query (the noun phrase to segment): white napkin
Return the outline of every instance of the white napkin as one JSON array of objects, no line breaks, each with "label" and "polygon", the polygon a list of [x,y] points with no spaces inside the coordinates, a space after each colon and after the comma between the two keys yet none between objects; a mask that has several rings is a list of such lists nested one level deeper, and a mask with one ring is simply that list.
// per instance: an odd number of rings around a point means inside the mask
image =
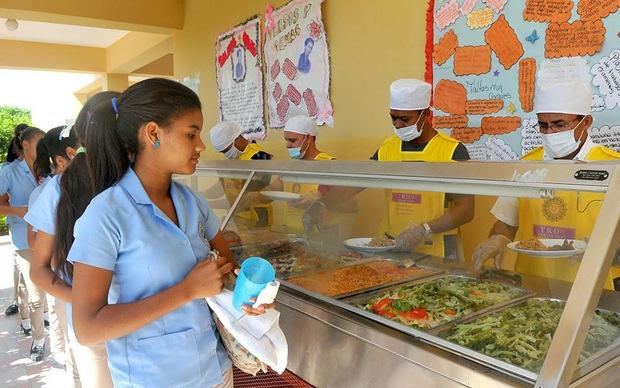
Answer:
[{"label": "white napkin", "polygon": [[[260,316],[249,316],[235,309],[232,303],[234,293],[226,289],[217,295],[206,299],[210,307],[218,317],[223,325],[238,342],[256,357],[278,373],[283,373],[286,368],[288,356],[288,345],[284,334],[279,326],[279,317],[280,313],[275,310],[269,310]],[[256,299],[262,304],[273,303],[279,282],[273,282],[278,284],[266,287]]]}]

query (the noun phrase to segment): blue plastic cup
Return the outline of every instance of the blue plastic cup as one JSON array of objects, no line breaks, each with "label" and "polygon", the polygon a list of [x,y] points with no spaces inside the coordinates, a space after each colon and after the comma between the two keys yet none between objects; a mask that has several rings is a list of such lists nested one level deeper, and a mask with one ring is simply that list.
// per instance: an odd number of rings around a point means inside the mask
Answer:
[{"label": "blue plastic cup", "polygon": [[275,271],[272,265],[265,259],[258,257],[250,257],[243,262],[240,269],[233,292],[233,305],[237,310],[241,311],[243,305],[247,304],[251,304],[250,299],[256,298],[263,289],[271,282],[275,279]]}]

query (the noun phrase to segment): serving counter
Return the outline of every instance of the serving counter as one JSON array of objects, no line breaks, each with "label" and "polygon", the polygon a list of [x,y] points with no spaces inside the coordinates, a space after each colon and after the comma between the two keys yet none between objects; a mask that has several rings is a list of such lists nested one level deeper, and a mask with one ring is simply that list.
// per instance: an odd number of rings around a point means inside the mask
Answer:
[{"label": "serving counter", "polygon": [[[393,387],[604,386],[617,386],[620,378],[620,293],[608,285],[619,272],[617,260],[620,237],[620,173],[616,164],[512,162],[508,163],[416,163],[264,161],[234,162],[204,162],[192,177],[176,177],[204,196],[222,220],[222,229],[237,261],[256,255],[271,261],[282,284],[278,299],[281,326],[289,342],[289,369],[313,385],[324,387],[380,386]],[[474,273],[471,259],[474,248],[486,239],[494,220],[488,212],[497,197],[521,207],[539,202],[559,241],[542,238],[515,243],[506,248],[502,268],[488,268]],[[478,208],[460,227],[426,236],[421,244],[404,251],[395,249],[393,225],[411,216],[429,200],[439,203],[448,220],[458,224],[455,205],[474,202]],[[525,252],[543,262],[574,269],[550,276],[514,268]],[[557,227],[557,220],[569,214],[580,226]],[[518,228],[538,230],[550,226],[521,223]]]}]

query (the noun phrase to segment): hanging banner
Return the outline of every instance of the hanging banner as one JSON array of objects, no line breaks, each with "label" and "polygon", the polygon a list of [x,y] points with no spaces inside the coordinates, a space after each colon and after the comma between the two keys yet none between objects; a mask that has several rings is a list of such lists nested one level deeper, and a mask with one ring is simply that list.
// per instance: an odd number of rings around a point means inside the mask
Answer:
[{"label": "hanging banner", "polygon": [[333,113],[329,95],[330,81],[330,66],[327,39],[322,19],[321,5],[324,0],[294,0],[276,10],[269,8],[265,16],[265,40],[264,53],[266,62],[268,106],[270,126],[276,128],[283,127],[288,118],[300,115],[307,115],[316,119],[317,124],[333,125]]},{"label": "hanging banner", "polygon": [[234,122],[240,125],[244,130],[244,136],[249,140],[260,140],[265,138],[266,134],[265,128],[262,71],[262,62],[260,48],[260,17],[254,17],[248,21],[219,36],[216,43],[216,60],[218,91],[220,110],[220,120]]},{"label": "hanging banner", "polygon": [[581,79],[591,84],[594,96],[592,103],[593,126],[590,130],[590,137],[596,142],[620,151],[620,132],[618,125],[620,114],[620,51],[618,41],[620,30],[620,0],[446,0],[432,2],[434,47],[432,53],[433,80],[435,89],[434,100],[434,126],[460,140],[466,145],[472,158],[486,160],[506,160],[519,158],[541,145],[534,105],[536,79]]}]

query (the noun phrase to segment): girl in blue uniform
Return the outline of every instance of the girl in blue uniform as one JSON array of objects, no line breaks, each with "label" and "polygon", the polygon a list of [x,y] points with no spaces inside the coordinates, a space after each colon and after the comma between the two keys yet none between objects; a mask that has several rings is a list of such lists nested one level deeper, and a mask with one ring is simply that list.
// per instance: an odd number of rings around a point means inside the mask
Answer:
[{"label": "girl in blue uniform", "polygon": [[[62,144],[50,151],[56,174],[49,180],[29,209],[25,219],[37,231],[34,243],[31,276],[34,282],[48,293],[56,298],[57,306],[64,303],[66,307],[67,319],[66,333],[69,340],[69,346],[74,357],[81,385],[85,387],[102,388],[109,388],[113,386],[107,363],[107,356],[104,344],[85,346],[78,343],[72,330],[71,309],[72,294],[71,289],[71,278],[61,271],[58,262],[55,258],[55,249],[57,229],[61,232],[69,229],[73,230],[74,219],[70,221],[65,220],[61,227],[57,228],[57,209],[62,194],[64,200],[77,206],[76,201],[89,186],[89,181],[82,178],[87,174],[85,155],[77,147],[85,141],[87,124],[93,112],[99,104],[109,104],[110,99],[120,93],[107,91],[96,94],[88,100],[78,115],[69,136]],[[88,203],[87,201],[82,208],[82,212]]]},{"label": "girl in blue uniform", "polygon": [[45,342],[44,313],[45,293],[33,283],[29,275],[30,263],[30,255],[28,250],[27,231],[27,225],[23,218],[26,214],[29,197],[37,185],[37,180],[33,171],[33,165],[36,158],[36,146],[45,133],[37,128],[31,127],[23,131],[19,139],[23,159],[15,161],[1,170],[0,175],[0,214],[12,216],[10,229],[12,241],[15,248],[14,259],[17,264],[25,282],[26,289],[28,293],[28,301],[27,308],[22,302],[21,311],[29,309],[33,340],[30,351],[30,358],[34,361],[41,361],[45,353]]},{"label": "girl in blue uniform", "polygon": [[[195,387],[232,386],[231,362],[222,344],[204,298],[221,292],[225,279],[234,267],[228,259],[230,252],[219,229],[219,221],[203,198],[171,179],[173,174],[193,174],[204,146],[200,137],[203,121],[199,99],[190,89],[176,82],[163,79],[149,79],[133,85],[115,99],[94,112],[88,132],[86,154],[95,197],[75,226],[73,243],[67,258],[73,265],[73,316],[75,331],[80,343],[91,344],[106,341],[109,366],[116,387]],[[224,257],[213,263],[205,260],[211,249],[217,249]],[[263,313],[265,308],[248,309],[248,313]],[[61,203],[58,222],[62,222]]]}]

